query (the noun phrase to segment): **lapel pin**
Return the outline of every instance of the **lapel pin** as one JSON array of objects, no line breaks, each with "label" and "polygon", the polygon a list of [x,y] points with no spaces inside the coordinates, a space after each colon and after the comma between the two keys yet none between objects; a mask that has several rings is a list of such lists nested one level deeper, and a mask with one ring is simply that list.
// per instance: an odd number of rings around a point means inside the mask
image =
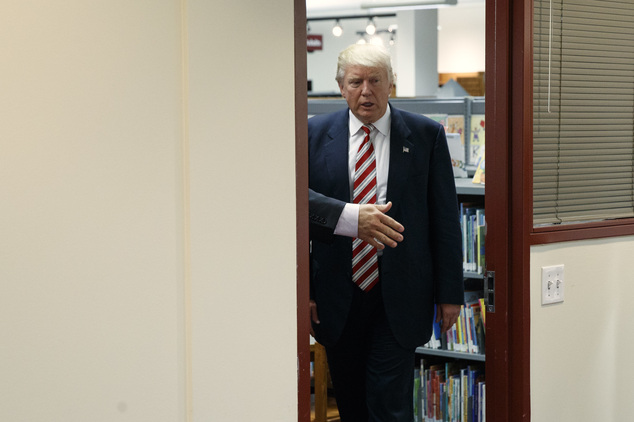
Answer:
[{"label": "lapel pin", "polygon": [[405,153],[409,153],[410,151],[408,147],[403,146],[402,152]]}]

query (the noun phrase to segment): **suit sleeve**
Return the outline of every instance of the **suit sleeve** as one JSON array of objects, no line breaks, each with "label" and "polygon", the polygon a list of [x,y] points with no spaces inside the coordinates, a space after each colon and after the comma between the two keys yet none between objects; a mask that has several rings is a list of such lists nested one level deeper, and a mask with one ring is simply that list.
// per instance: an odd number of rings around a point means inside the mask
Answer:
[{"label": "suit sleeve", "polygon": [[309,231],[310,239],[321,241],[327,243],[331,243],[334,238],[334,231],[346,203],[336,199],[331,198],[309,189]]},{"label": "suit sleeve", "polygon": [[462,236],[461,232],[456,191],[451,160],[444,131],[442,127],[437,134],[431,161],[429,201],[432,236],[432,250],[436,267],[434,272],[435,294],[435,303],[456,304],[462,304],[464,300],[464,284],[462,262]]}]

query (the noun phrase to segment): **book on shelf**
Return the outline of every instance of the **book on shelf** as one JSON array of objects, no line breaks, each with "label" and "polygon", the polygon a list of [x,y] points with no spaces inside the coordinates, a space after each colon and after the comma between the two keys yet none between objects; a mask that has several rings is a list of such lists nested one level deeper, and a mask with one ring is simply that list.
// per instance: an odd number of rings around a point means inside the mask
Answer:
[{"label": "book on shelf", "polygon": [[464,135],[465,131],[465,119],[463,115],[450,115],[447,120],[448,124],[446,131],[448,133],[455,133],[460,135],[461,143],[464,147],[465,143]]},{"label": "book on shelf", "polygon": [[477,252],[476,261],[479,275],[484,273],[485,263],[485,251],[486,225],[485,211],[480,207],[476,212],[476,234],[475,247]]},{"label": "book on shelf", "polygon": [[428,342],[422,348],[459,352],[467,354],[485,354],[485,316],[486,310],[483,306],[482,291],[467,291],[465,294],[465,302],[461,307],[459,316],[457,321],[447,332],[442,333],[440,329],[440,323],[435,321],[437,308],[434,309],[434,320],[432,334]]},{"label": "book on shelf", "polygon": [[468,173],[466,167],[465,147],[461,140],[460,134],[456,133],[447,133],[446,136],[453,169],[454,178],[464,178],[468,177]]},{"label": "book on shelf", "polygon": [[469,147],[467,159],[469,164],[476,164],[479,157],[483,154],[485,147],[485,115],[477,115],[475,114],[471,116]]},{"label": "book on shelf", "polygon": [[485,332],[486,326],[486,307],[485,300],[484,298],[480,298],[479,300],[482,312],[481,317],[482,321],[482,325]]},{"label": "book on shelf", "polygon": [[420,415],[422,414],[421,410],[418,406],[422,403],[421,390],[422,392],[421,383],[421,378],[419,375],[419,370],[415,368],[414,373],[413,407],[414,415],[415,415],[414,422],[422,422]]},{"label": "book on shelf", "polygon": [[473,179],[472,178],[472,183],[476,184],[480,184],[485,185],[485,152],[486,151],[482,150],[480,155],[477,160],[476,164],[476,168]]},{"label": "book on shelf", "polygon": [[414,420],[422,422],[486,422],[486,386],[483,365],[468,365],[455,362],[448,362],[432,364],[428,363],[423,359],[415,372],[414,383],[416,400]]},{"label": "book on shelf", "polygon": [[463,271],[484,274],[485,253],[486,220],[484,207],[473,203],[464,202],[460,204],[459,210],[462,235],[463,263]]}]

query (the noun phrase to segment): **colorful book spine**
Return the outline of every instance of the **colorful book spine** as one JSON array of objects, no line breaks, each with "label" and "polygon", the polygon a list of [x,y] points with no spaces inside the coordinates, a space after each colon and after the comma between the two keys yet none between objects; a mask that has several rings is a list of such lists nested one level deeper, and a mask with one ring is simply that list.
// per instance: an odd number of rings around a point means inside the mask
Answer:
[{"label": "colorful book spine", "polygon": [[485,209],[470,203],[460,203],[460,219],[462,234],[463,266],[463,271],[483,274],[485,265],[485,248],[486,226]]},{"label": "colorful book spine", "polygon": [[455,325],[450,328],[446,333],[441,333],[439,324],[434,322],[432,334],[429,340],[423,347],[431,349],[452,351],[470,354],[480,354],[484,353],[485,336],[485,310],[482,299],[469,294],[469,298],[461,308],[459,317]]},{"label": "colorful book spine", "polygon": [[484,369],[482,365],[468,365],[455,362],[447,362],[443,364],[427,365],[423,359],[420,369],[415,374],[415,391],[417,392],[415,421],[426,422],[486,422],[486,385],[484,377]]}]

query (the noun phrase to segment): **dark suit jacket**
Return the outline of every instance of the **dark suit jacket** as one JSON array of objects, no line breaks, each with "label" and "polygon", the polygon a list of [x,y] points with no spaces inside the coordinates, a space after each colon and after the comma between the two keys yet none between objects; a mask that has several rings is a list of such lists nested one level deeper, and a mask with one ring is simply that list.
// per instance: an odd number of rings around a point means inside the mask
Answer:
[{"label": "dark suit jacket", "polygon": [[[387,317],[395,337],[402,346],[411,348],[423,345],[431,336],[434,303],[463,304],[462,246],[458,207],[452,167],[444,130],[441,125],[423,116],[397,110],[391,106],[390,158],[387,191],[387,200],[393,203],[389,215],[404,226],[404,240],[394,249],[386,247],[381,258],[380,285]],[[316,340],[327,346],[334,345],[340,337],[346,321],[355,285],[351,282],[352,238],[334,235],[333,231],[345,203],[351,202],[348,171],[348,109],[330,114],[316,116],[308,120],[309,144],[309,194],[310,234],[312,242],[311,259],[311,297],[316,301],[320,324],[314,326]]]}]

